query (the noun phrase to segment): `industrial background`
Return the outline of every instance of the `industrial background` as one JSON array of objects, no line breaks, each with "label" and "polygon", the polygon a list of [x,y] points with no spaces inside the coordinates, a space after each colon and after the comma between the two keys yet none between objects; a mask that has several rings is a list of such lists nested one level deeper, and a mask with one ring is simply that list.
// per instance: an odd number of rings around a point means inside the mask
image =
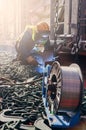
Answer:
[{"label": "industrial background", "polygon": [[[37,129],[38,130],[55,130],[59,129],[64,130],[64,129],[69,130],[86,130],[86,0],[34,0],[0,0],[0,61],[0,129],[3,130],[10,129],[15,130],[13,129],[20,130],[28,130],[28,128],[31,130]],[[30,64],[24,64],[19,60],[17,58],[18,55],[16,54],[15,47],[16,40],[19,36],[24,30],[26,25],[36,25],[37,23],[44,21],[48,23],[50,27],[50,34],[42,34],[42,38],[48,38],[49,42],[49,46],[47,46],[47,50],[44,44],[44,52],[46,51],[48,53],[42,53],[43,58],[45,67],[41,65],[35,66],[44,71],[39,74],[36,68]],[[37,42],[37,44],[44,40],[40,38]],[[53,57],[49,60],[48,56],[52,56],[53,51]],[[50,51],[48,47],[50,47]]]},{"label": "industrial background", "polygon": [[31,1],[27,0],[0,0],[0,43],[2,43],[3,42],[8,44],[9,43],[14,43],[16,39],[19,35],[24,29],[26,25],[30,24],[33,25],[41,21],[45,21],[49,23],[50,23],[49,16],[50,18],[50,0],[45,1],[43,0],[29,0]]}]

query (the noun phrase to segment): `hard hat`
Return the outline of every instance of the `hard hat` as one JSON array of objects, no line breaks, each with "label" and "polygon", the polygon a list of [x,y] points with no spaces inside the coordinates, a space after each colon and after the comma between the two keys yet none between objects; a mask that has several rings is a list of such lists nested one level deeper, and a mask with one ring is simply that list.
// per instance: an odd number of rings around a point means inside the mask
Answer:
[{"label": "hard hat", "polygon": [[42,23],[38,23],[37,26],[37,30],[40,31],[49,31],[49,25],[45,22],[40,22]]}]

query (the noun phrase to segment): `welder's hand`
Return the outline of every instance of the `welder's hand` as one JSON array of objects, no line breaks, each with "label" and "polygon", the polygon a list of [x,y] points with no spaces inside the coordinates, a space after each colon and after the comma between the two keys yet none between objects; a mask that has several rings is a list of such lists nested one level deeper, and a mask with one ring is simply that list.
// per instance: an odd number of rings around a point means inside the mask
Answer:
[{"label": "welder's hand", "polygon": [[27,63],[31,65],[36,65],[34,66],[38,65],[38,63],[32,56],[28,56],[26,59]]}]

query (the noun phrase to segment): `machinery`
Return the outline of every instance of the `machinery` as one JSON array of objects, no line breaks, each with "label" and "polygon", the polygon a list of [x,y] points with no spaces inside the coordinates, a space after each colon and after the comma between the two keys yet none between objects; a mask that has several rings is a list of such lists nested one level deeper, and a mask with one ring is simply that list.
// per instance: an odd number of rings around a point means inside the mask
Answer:
[{"label": "machinery", "polygon": [[60,66],[59,62],[55,61],[52,65],[47,65],[45,69],[43,81],[42,95],[45,109],[49,123],[50,126],[53,127],[64,128],[71,127],[78,123],[80,119],[80,115],[81,113],[80,109],[82,100],[83,82],[82,75],[79,66],[76,64],[71,64],[71,65],[67,67],[68,66]]},{"label": "machinery", "polygon": [[51,32],[50,37],[51,45],[54,45],[54,56],[57,57],[59,57],[55,59],[59,61],[61,65],[65,65],[66,66],[71,64],[72,63],[77,63],[80,67],[83,75],[84,81],[84,86],[86,86],[86,51],[86,0],[54,0],[56,1],[51,0],[51,5],[50,26]]},{"label": "machinery", "polygon": [[[82,98],[83,96],[83,86],[86,87],[86,0],[54,0],[56,1],[51,0],[51,13],[50,20],[51,18],[50,24],[51,28],[50,41],[50,45],[55,47],[54,48],[54,55],[55,61],[51,64],[46,64],[45,70],[43,76],[44,74],[43,80],[42,95],[46,113],[48,118],[49,124],[51,127],[64,128],[71,127],[78,123],[80,120]],[[83,83],[84,80],[84,85]]]},{"label": "machinery", "polygon": [[[51,0],[51,18],[50,16],[51,21],[50,26],[51,24],[51,40],[55,40],[54,41],[57,46],[60,42],[62,46],[64,46],[66,47],[62,50],[64,51],[68,51],[69,47],[70,48],[69,52],[72,54],[78,53],[78,54],[82,55],[86,55],[86,12],[85,14],[86,10],[86,1],[84,0],[73,0],[75,1],[67,0],[54,0],[56,1]],[[63,40],[63,42],[61,41],[59,40]]]}]

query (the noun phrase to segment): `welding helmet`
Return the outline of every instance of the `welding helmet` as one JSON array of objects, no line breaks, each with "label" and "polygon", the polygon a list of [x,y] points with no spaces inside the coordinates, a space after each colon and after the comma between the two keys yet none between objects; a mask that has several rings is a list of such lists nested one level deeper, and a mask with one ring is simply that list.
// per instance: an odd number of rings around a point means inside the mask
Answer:
[{"label": "welding helmet", "polygon": [[37,26],[37,30],[40,31],[49,31],[49,25],[45,22],[40,22],[42,23],[38,23]]}]

